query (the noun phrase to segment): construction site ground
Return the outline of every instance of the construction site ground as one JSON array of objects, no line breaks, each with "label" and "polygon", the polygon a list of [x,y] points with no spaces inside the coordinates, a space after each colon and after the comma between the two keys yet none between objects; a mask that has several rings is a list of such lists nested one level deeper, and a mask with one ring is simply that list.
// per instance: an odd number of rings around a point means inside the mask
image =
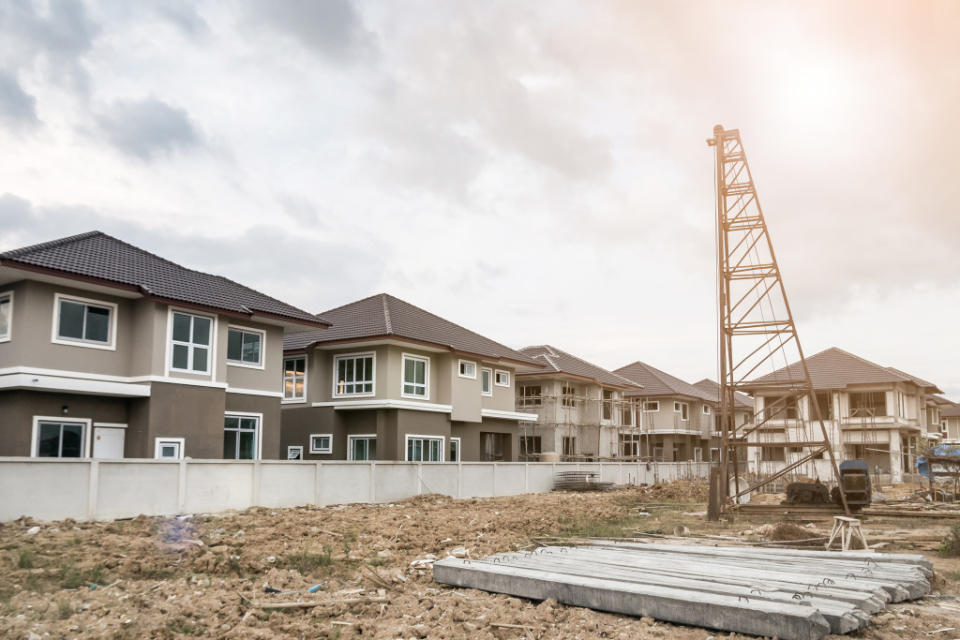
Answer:
[{"label": "construction site ground", "polygon": [[[432,494],[393,504],[283,509],[254,508],[243,512],[93,523],[17,521],[0,525],[0,637],[7,638],[391,638],[630,638],[699,639],[741,636],[543,602],[438,586],[432,580],[431,562],[462,546],[475,558],[499,551],[527,548],[548,537],[724,536],[756,541],[828,534],[830,522],[781,525],[761,521],[706,522],[705,485],[682,482],[599,493],[558,493],[501,498],[456,500]],[[923,553],[935,563],[933,594],[919,601],[891,606],[857,637],[877,639],[960,639],[960,558],[943,557],[937,550],[956,520],[917,518],[872,518],[863,524],[869,542],[882,541],[884,551]],[[914,487],[885,488],[886,494],[910,495]]]}]

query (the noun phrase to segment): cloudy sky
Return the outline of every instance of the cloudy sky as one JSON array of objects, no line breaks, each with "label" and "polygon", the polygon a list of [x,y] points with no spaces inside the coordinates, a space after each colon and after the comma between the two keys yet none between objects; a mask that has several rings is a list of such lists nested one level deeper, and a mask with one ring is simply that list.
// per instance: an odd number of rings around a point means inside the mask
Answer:
[{"label": "cloudy sky", "polygon": [[97,228],[188,266],[223,274],[316,313],[384,290],[512,346],[550,343],[611,369],[639,359],[691,380],[716,376],[712,154],[704,142],[716,123],[740,128],[807,353],[836,346],[932,380],[960,400],[960,31],[960,4],[953,2],[504,2],[381,1],[90,2],[5,0],[0,12],[0,250]]}]

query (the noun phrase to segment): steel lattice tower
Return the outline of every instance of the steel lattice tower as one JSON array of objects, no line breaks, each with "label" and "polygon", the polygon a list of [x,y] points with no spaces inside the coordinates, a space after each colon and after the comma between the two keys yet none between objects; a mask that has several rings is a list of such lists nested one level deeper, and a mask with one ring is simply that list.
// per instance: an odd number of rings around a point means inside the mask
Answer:
[{"label": "steel lattice tower", "polygon": [[[718,124],[708,142],[716,152],[716,182],[719,330],[719,341],[721,472],[723,496],[735,499],[782,476],[824,452],[828,453],[834,477],[840,489],[844,511],[849,513],[835,458],[803,353],[777,261],[738,130],[725,130]],[[729,490],[731,461],[737,471],[737,446],[806,446],[808,453],[791,462],[785,461],[782,469],[750,486],[741,488],[737,479],[732,496]],[[746,437],[769,422],[774,411],[798,401],[805,396],[809,399],[813,417],[819,425],[822,439],[808,438],[804,441],[747,443]],[[780,394],[780,398],[743,426],[734,424],[735,391],[758,388],[748,380],[764,370],[782,362],[785,367],[773,381],[767,375],[762,389]]]}]

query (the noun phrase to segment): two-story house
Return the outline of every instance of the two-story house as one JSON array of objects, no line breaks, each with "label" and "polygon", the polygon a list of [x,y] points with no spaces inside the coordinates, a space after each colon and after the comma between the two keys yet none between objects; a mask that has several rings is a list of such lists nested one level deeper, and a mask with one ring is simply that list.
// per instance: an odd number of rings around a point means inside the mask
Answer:
[{"label": "two-story house", "polygon": [[[719,462],[721,441],[720,426],[720,409],[719,405],[720,391],[720,384],[710,379],[704,379],[692,385],[714,400],[712,407],[714,419],[714,430],[709,443],[711,462]],[[749,395],[739,392],[734,392],[734,405],[733,409],[735,425],[739,427],[753,421],[753,400]],[[738,447],[737,454],[738,466],[746,465],[747,460],[746,447]]]},{"label": "two-story house", "polygon": [[322,330],[329,324],[316,316],[219,276],[191,270],[97,231],[0,253],[0,434],[0,456],[135,458],[216,458],[239,459],[278,458],[280,454],[280,417],[283,333],[293,328]]},{"label": "two-story house", "polygon": [[[917,450],[929,432],[930,413],[927,400],[940,390],[934,384],[896,369],[877,364],[837,348],[831,348],[805,359],[831,445],[838,460],[864,459],[872,469],[891,476],[896,483],[903,480],[903,474],[914,471]],[[812,452],[813,446],[801,443],[823,440],[810,397],[789,397],[775,387],[778,382],[803,378],[799,361],[750,382],[748,390],[755,396],[755,414],[762,423],[748,438],[758,445],[750,447],[752,465],[756,472],[766,475]],[[824,455],[800,468],[803,475],[825,477],[832,475]],[[783,442],[798,442],[794,447]],[[777,443],[763,447],[763,442]]]},{"label": "two-story house", "polygon": [[642,390],[625,392],[625,397],[642,402],[643,422],[642,455],[657,461],[704,461],[704,448],[709,447],[715,428],[715,397],[684,381],[647,364],[638,361],[615,370],[616,374],[642,385]]},{"label": "two-story house", "polygon": [[521,423],[524,432],[521,437],[521,459],[534,461],[542,459],[581,460],[585,459],[634,458],[639,456],[639,441],[642,416],[637,402],[623,398],[623,392],[643,389],[641,385],[550,345],[523,347],[521,352],[543,365],[543,370],[518,374],[517,404],[522,410],[536,413],[536,422]]},{"label": "two-story house", "polygon": [[392,296],[381,293],[325,312],[321,316],[331,323],[331,328],[288,334],[284,342],[283,446],[289,459],[436,461],[516,460],[518,450],[518,422],[535,417],[515,410],[514,388],[517,372],[541,367],[532,358]]}]

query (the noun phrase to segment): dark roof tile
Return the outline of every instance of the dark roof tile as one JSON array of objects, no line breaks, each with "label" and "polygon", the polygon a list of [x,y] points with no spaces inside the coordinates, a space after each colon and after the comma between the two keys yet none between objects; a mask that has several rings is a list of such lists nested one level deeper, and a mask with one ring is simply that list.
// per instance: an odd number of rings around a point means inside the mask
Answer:
[{"label": "dark roof tile", "polygon": [[15,267],[19,265],[31,266],[62,273],[68,277],[79,276],[136,288],[144,294],[168,300],[250,315],[261,313],[277,316],[302,324],[321,326],[326,324],[321,318],[223,277],[189,269],[98,231],[85,233],[9,251],[0,254],[0,263]]},{"label": "dark roof tile", "polygon": [[[589,379],[594,381],[601,385],[607,385],[622,388],[640,389],[642,385],[579,358],[569,353],[548,345],[523,347],[520,351],[536,360],[547,367],[547,372],[566,374]],[[530,375],[542,375],[542,372],[535,372]]]},{"label": "dark roof tile", "polygon": [[681,395],[711,402],[716,402],[710,395],[693,385],[642,362],[638,361],[615,370],[613,372],[641,384],[644,388],[642,392],[627,394],[645,397],[657,397]]}]

